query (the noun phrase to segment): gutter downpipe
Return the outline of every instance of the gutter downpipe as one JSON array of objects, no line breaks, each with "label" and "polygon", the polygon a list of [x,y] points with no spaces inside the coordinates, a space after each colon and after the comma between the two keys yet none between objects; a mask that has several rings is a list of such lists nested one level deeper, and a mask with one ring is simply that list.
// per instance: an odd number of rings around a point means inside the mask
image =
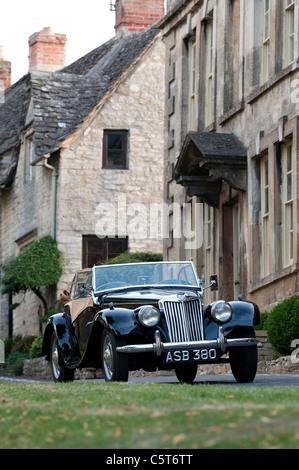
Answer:
[{"label": "gutter downpipe", "polygon": [[51,170],[52,172],[52,192],[51,213],[51,235],[54,241],[55,239],[56,241],[56,199],[57,181],[58,173],[57,173],[55,168],[52,166],[48,164],[48,159],[51,155],[49,154],[43,156],[43,160],[42,165],[43,166]]}]

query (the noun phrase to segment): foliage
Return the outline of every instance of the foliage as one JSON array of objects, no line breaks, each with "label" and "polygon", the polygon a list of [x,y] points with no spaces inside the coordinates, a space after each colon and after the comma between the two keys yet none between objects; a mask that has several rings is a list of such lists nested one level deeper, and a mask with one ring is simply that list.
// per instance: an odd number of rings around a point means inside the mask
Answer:
[{"label": "foliage", "polygon": [[23,373],[24,362],[24,358],[20,358],[22,357],[18,358],[14,364],[13,369],[13,373],[14,371],[15,376],[21,376]]},{"label": "foliage", "polygon": [[266,312],[262,313],[261,314],[261,320],[259,325],[255,326],[255,330],[267,330],[267,319],[269,314]]},{"label": "foliage", "polygon": [[107,261],[105,264],[118,264],[129,263],[146,262],[150,262],[163,261],[163,255],[159,253],[145,252],[130,252],[126,251],[120,255]]},{"label": "foliage", "polygon": [[43,337],[44,336],[41,335],[37,336],[32,345],[30,349],[29,354],[30,359],[39,358],[37,357],[42,357],[42,349]]},{"label": "foliage", "polygon": [[22,339],[22,337],[19,333],[19,335],[16,335],[11,338],[6,338],[4,339],[5,353],[5,357],[8,357],[11,352],[11,350],[15,343]]},{"label": "foliage", "polygon": [[46,236],[36,241],[26,248],[14,259],[7,265],[2,281],[2,294],[11,293],[17,293],[30,289],[42,300],[46,312],[47,308],[46,302],[41,292],[40,288],[50,286],[56,284],[59,280],[62,274],[62,270],[61,255],[54,240],[50,236]]},{"label": "foliage", "polygon": [[28,353],[24,353],[18,351],[11,353],[6,359],[6,363],[9,364],[15,364],[20,358],[23,359],[27,359],[29,358],[29,354]]},{"label": "foliage", "polygon": [[35,342],[39,337],[32,335],[27,335],[23,337],[19,334],[14,336],[13,338],[8,338],[4,339],[6,363],[15,363],[19,359],[29,358],[31,350]]},{"label": "foliage", "polygon": [[292,351],[291,342],[295,339],[299,339],[299,294],[284,300],[283,302],[274,307],[272,311],[268,315],[267,322],[266,322],[268,333],[268,338],[273,347],[274,351],[279,355],[289,355]]},{"label": "foliage", "polygon": [[3,286],[2,293],[17,293],[22,290],[50,286],[57,283],[62,273],[61,260],[61,256],[56,244],[50,236],[46,236],[33,243],[22,251],[15,259],[10,262],[6,269],[2,282]]},{"label": "foliage", "polygon": [[14,343],[11,348],[10,353],[18,352],[23,353],[29,353],[31,346],[35,339],[35,336],[33,335],[27,335],[23,337],[22,337],[16,341]]},{"label": "foliage", "polygon": [[56,311],[58,310],[51,309],[49,310],[48,310],[46,314],[40,317],[39,321],[41,322],[39,323],[46,323],[49,317],[59,312]]}]

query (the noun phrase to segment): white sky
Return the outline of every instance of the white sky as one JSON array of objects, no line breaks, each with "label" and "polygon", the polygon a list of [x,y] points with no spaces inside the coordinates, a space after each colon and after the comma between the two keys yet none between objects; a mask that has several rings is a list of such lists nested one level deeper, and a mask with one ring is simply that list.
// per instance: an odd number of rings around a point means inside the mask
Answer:
[{"label": "white sky", "polygon": [[9,0],[0,4],[0,45],[4,45],[4,59],[12,63],[12,84],[28,72],[28,55],[29,51],[28,40],[30,35],[47,27],[51,27],[54,33],[66,34],[67,38],[66,51],[66,66],[82,56],[105,42],[114,36],[115,12],[109,11],[110,0],[50,0],[46,2],[42,0]]}]

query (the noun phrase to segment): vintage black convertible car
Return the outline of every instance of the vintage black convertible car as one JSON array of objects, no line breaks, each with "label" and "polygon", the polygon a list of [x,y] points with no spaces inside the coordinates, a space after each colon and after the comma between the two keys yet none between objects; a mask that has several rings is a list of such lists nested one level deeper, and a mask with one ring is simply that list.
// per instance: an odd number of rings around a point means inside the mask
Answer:
[{"label": "vintage black convertible car", "polygon": [[193,262],[152,262],[115,265],[97,266],[77,272],[73,281],[70,293],[64,292],[65,301],[64,312],[51,316],[45,330],[43,344],[43,353],[51,363],[54,381],[69,381],[74,379],[75,368],[93,367],[102,368],[106,381],[128,381],[129,371],[142,368],[146,371],[165,370],[174,370],[179,381],[189,383],[194,381],[199,364],[217,364],[229,361],[234,378],[239,382],[250,382],[254,380],[257,367],[257,347],[254,328],[260,321],[260,312],[255,304],[243,301],[226,302],[220,299],[204,307],[204,292],[207,288],[217,290],[217,276],[211,276],[210,285],[205,287],[197,275]]}]

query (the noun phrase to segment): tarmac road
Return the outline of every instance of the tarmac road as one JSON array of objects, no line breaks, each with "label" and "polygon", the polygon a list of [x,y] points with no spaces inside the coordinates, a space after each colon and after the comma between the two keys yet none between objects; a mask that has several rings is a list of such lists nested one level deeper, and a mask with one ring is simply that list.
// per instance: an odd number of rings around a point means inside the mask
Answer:
[{"label": "tarmac road", "polygon": [[[193,386],[199,386],[205,384],[213,385],[214,384],[218,384],[236,386],[258,386],[271,387],[276,386],[291,387],[295,387],[299,388],[299,373],[288,373],[286,374],[257,374],[254,382],[242,384],[237,383],[231,374],[213,375],[198,375],[194,381]],[[159,376],[135,377],[130,377],[129,382],[144,382],[167,383],[179,383],[174,375],[163,375]],[[0,376],[0,382],[11,383],[24,383],[28,384],[41,383],[47,383],[51,382],[50,380],[40,379],[35,379],[23,377],[8,377]],[[104,379],[93,379],[90,381],[100,382],[104,382]]]}]

